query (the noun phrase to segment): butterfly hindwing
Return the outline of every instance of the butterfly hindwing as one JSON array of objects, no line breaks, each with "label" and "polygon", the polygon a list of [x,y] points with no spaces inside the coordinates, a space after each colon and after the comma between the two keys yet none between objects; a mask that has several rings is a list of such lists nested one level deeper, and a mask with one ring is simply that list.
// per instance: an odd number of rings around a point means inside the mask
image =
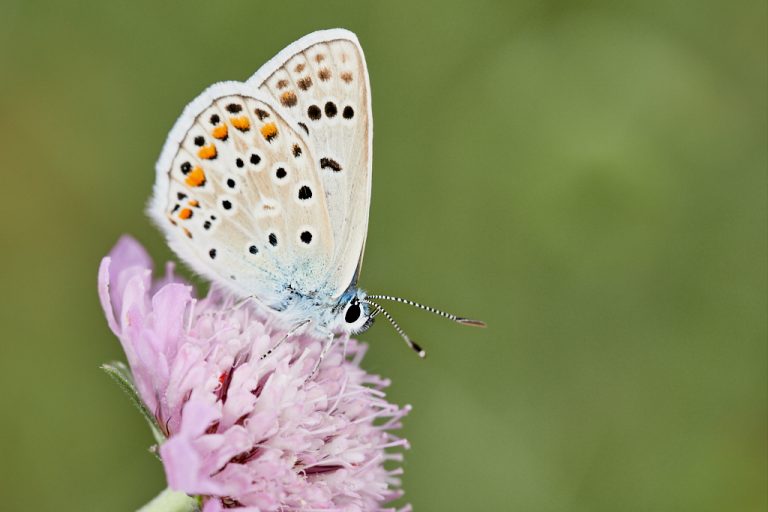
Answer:
[{"label": "butterfly hindwing", "polygon": [[325,191],[335,246],[332,264],[326,277],[334,296],[340,296],[356,278],[362,258],[367,228],[371,188],[372,126],[369,79],[363,53],[355,35],[345,30],[337,29],[313,33],[292,44],[258,71],[247,83],[259,86],[259,91],[272,98],[278,109],[294,127],[304,135],[313,147],[319,176]]},{"label": "butterfly hindwing", "polygon": [[195,270],[245,296],[255,295],[269,304],[284,299],[286,287],[306,292],[315,291],[332,264],[334,241],[323,187],[316,169],[316,159],[306,136],[276,110],[268,98],[261,98],[242,84],[224,83],[212,87],[191,104],[173,130],[158,164],[158,180],[151,212],[168,237],[171,245]]}]

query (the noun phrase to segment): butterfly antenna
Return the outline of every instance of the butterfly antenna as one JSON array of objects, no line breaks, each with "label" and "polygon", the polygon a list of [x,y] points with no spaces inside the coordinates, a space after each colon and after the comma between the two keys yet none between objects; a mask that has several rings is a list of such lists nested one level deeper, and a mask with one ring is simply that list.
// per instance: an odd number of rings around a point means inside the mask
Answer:
[{"label": "butterfly antenna", "polygon": [[361,302],[369,305],[374,308],[374,315],[383,314],[392,325],[396,331],[411,349],[413,350],[422,358],[426,358],[426,352],[406,334],[389,313],[384,308],[377,304],[368,300],[362,300]]},{"label": "butterfly antenna", "polygon": [[411,300],[387,295],[368,295],[367,298],[374,299],[388,300],[406,304],[413,306],[440,316],[461,324],[466,325],[480,327],[486,327],[485,322],[457,316],[426,305],[421,304]]}]

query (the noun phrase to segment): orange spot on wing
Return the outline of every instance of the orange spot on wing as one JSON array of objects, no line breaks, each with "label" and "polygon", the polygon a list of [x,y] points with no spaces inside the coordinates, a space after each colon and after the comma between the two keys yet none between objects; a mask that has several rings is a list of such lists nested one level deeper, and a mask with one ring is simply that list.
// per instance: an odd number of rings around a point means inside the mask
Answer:
[{"label": "orange spot on wing", "polygon": [[203,159],[214,159],[217,155],[217,150],[215,144],[209,144],[211,145],[201,147],[198,152],[198,156]]},{"label": "orange spot on wing", "polygon": [[291,107],[297,105],[297,98],[296,94],[292,91],[287,91],[281,94],[280,99],[281,104],[287,107]]},{"label": "orange spot on wing", "polygon": [[277,135],[278,131],[275,123],[267,123],[261,127],[260,131],[263,137],[268,141],[269,141]]},{"label": "orange spot on wing", "polygon": [[189,219],[192,215],[192,210],[188,208],[183,208],[179,213],[179,218],[184,219]]},{"label": "orange spot on wing", "polygon": [[190,200],[188,204],[193,207],[199,207],[199,202],[196,200]]},{"label": "orange spot on wing", "polygon": [[226,124],[221,124],[214,129],[212,133],[213,137],[220,140],[225,140],[228,136],[228,128]]},{"label": "orange spot on wing", "polygon": [[188,174],[185,180],[186,184],[192,187],[198,187],[204,185],[206,181],[206,177],[204,171],[199,167],[194,167],[192,171]]},{"label": "orange spot on wing", "polygon": [[238,117],[234,117],[230,118],[230,121],[234,127],[241,131],[246,131],[250,129],[250,119],[246,116],[242,116]]}]

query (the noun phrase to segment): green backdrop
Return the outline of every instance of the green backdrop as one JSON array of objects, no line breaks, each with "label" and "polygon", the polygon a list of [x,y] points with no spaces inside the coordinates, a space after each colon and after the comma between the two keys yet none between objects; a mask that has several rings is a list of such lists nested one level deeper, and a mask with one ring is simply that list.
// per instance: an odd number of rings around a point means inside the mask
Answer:
[{"label": "green backdrop", "polygon": [[415,406],[403,431],[413,447],[406,455],[404,486],[415,511],[763,511],[767,500],[766,364],[767,17],[765,1],[460,1],[418,2],[101,1],[75,2],[0,0],[0,8],[1,338],[0,371],[0,509],[47,511],[120,511],[136,509],[164,486],[162,467],[146,450],[152,439],[141,418],[97,365],[123,356],[101,313],[95,289],[97,264],[122,232],[136,235],[159,262],[174,257],[143,213],[161,144],[183,106],[211,82],[246,78],[285,45],[312,30],[340,26],[358,33],[370,66],[375,124],[374,181],[371,220],[362,285],[375,292],[399,294],[488,321],[487,331],[466,329],[407,308],[392,307],[401,324],[431,352],[422,362],[381,322],[361,337],[372,345],[365,367],[393,378],[390,399]]}]

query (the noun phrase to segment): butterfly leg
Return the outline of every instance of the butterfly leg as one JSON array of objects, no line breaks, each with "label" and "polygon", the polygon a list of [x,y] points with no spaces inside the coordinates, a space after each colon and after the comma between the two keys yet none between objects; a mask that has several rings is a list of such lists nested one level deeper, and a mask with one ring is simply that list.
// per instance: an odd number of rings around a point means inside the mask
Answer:
[{"label": "butterfly leg", "polygon": [[350,339],[350,337],[349,333],[345,333],[342,338],[342,360],[346,361],[347,359],[347,353],[348,343]]},{"label": "butterfly leg", "polygon": [[250,302],[253,302],[259,305],[260,307],[265,308],[265,304],[261,301],[255,296],[251,295],[239,301],[231,307],[231,311],[236,311]]},{"label": "butterfly leg", "polygon": [[252,295],[245,298],[236,302],[232,305],[218,311],[208,312],[204,313],[204,316],[211,317],[218,315],[228,315],[233,313],[237,311],[243,307],[250,302],[252,302],[258,305],[266,311],[267,306],[261,301],[256,297]]},{"label": "butterfly leg", "polygon": [[333,344],[335,338],[333,332],[328,332],[326,335],[326,339],[319,356],[310,374],[304,382],[307,382],[313,379],[319,368],[323,360],[327,354]]},{"label": "butterfly leg", "polygon": [[289,338],[302,328],[310,323],[311,321],[309,318],[300,322],[287,331],[283,337],[272,347],[266,352],[259,357],[259,360],[262,360],[269,356]]}]

